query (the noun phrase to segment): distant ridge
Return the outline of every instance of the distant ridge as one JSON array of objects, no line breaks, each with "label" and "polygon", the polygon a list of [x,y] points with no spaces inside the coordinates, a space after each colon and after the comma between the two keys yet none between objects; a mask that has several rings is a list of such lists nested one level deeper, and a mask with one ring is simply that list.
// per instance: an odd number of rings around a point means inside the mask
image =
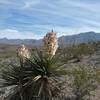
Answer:
[{"label": "distant ridge", "polygon": [[86,32],[74,35],[68,36],[63,36],[59,38],[59,43],[68,44],[72,44],[75,43],[73,44],[85,43],[95,41],[100,41],[100,33],[96,33],[92,31],[88,32]]},{"label": "distant ridge", "polygon": [[[89,42],[94,41],[100,41],[100,33],[96,33],[92,31],[88,32],[86,32],[74,35],[68,36],[63,36],[58,38],[59,44],[62,44],[63,42],[64,45],[69,44],[74,44],[72,43],[76,44]],[[18,44],[16,45],[20,44],[35,45],[41,45],[42,43],[42,39],[37,40],[35,39],[12,39],[2,38],[1,40],[0,38],[0,43],[3,44]]]},{"label": "distant ridge", "polygon": [[40,38],[39,40],[33,39],[11,39],[3,38],[1,39],[0,40],[0,44],[17,44],[15,45],[21,44],[34,45],[41,45],[42,41]]}]

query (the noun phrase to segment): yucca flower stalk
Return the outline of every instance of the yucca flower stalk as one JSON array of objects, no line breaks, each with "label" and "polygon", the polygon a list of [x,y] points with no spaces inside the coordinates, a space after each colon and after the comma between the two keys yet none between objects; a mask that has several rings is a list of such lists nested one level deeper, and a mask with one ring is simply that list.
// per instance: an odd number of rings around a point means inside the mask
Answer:
[{"label": "yucca flower stalk", "polygon": [[29,50],[24,44],[22,45],[18,48],[18,55],[21,60],[21,61],[25,62],[26,57],[28,59],[29,59],[31,55]]},{"label": "yucca flower stalk", "polygon": [[54,56],[56,52],[58,47],[58,43],[56,33],[53,32],[53,29],[52,32],[47,33],[45,37],[44,35],[43,43],[44,41],[44,50],[47,55],[48,56],[53,57]]}]

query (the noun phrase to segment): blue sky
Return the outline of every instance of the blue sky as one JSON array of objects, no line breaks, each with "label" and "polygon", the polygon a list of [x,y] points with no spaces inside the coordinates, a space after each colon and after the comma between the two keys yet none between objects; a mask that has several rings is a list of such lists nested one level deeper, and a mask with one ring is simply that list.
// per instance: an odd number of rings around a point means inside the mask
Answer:
[{"label": "blue sky", "polygon": [[9,38],[22,38],[20,39],[30,38],[34,39],[34,38],[38,39],[43,37],[45,34],[53,29],[54,31],[58,33],[58,37],[63,35],[67,35],[78,34],[76,33],[91,31],[100,32],[100,0],[0,0],[0,38],[6,37]]}]

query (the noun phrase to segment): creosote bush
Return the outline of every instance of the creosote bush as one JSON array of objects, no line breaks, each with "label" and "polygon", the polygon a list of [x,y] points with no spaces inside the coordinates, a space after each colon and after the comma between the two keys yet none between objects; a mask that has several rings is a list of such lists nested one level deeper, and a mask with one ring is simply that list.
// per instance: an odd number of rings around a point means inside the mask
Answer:
[{"label": "creosote bush", "polygon": [[62,58],[64,62],[67,62],[72,59],[77,59],[76,62],[77,62],[81,61],[82,57],[87,56],[91,56],[91,54],[94,54],[96,50],[97,46],[95,45],[98,43],[90,43],[92,44],[88,43],[82,43],[78,45],[73,45],[68,47],[64,47],[63,49],[63,47],[58,51],[61,52]]},{"label": "creosote bush", "polygon": [[73,78],[73,82],[72,86],[73,88],[73,92],[75,96],[75,100],[86,100],[85,96],[86,97],[87,95],[87,97],[91,95],[91,91],[95,91],[93,90],[97,89],[99,82],[97,80],[99,79],[97,77],[99,76],[96,71],[95,69],[90,68],[86,68],[81,66],[80,68],[73,68],[71,72],[71,74]]}]

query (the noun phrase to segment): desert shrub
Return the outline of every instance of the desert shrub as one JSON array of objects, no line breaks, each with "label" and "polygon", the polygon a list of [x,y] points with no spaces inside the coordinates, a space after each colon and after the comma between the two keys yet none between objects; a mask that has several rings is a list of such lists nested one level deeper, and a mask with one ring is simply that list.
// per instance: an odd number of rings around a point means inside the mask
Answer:
[{"label": "desert shrub", "polygon": [[99,84],[100,82],[100,68],[95,68],[95,72],[96,74],[95,78]]},{"label": "desert shrub", "polygon": [[67,62],[72,59],[77,59],[76,62],[80,61],[82,58],[82,57],[87,56],[91,56],[93,53],[94,55],[94,53],[96,50],[96,46],[94,44],[90,44],[82,43],[83,44],[75,45],[71,46],[62,48],[58,51],[61,52],[63,61],[66,62]]},{"label": "desert shrub", "polygon": [[100,75],[96,74],[97,73],[94,69],[81,67],[79,68],[73,68],[71,72],[71,74],[73,78],[73,85],[72,83],[73,92],[75,96],[75,100],[86,100],[85,97],[88,96],[86,97],[90,96],[91,91],[93,91],[98,87],[98,83],[100,83],[96,80],[98,80],[97,76],[99,76],[100,79]]}]

